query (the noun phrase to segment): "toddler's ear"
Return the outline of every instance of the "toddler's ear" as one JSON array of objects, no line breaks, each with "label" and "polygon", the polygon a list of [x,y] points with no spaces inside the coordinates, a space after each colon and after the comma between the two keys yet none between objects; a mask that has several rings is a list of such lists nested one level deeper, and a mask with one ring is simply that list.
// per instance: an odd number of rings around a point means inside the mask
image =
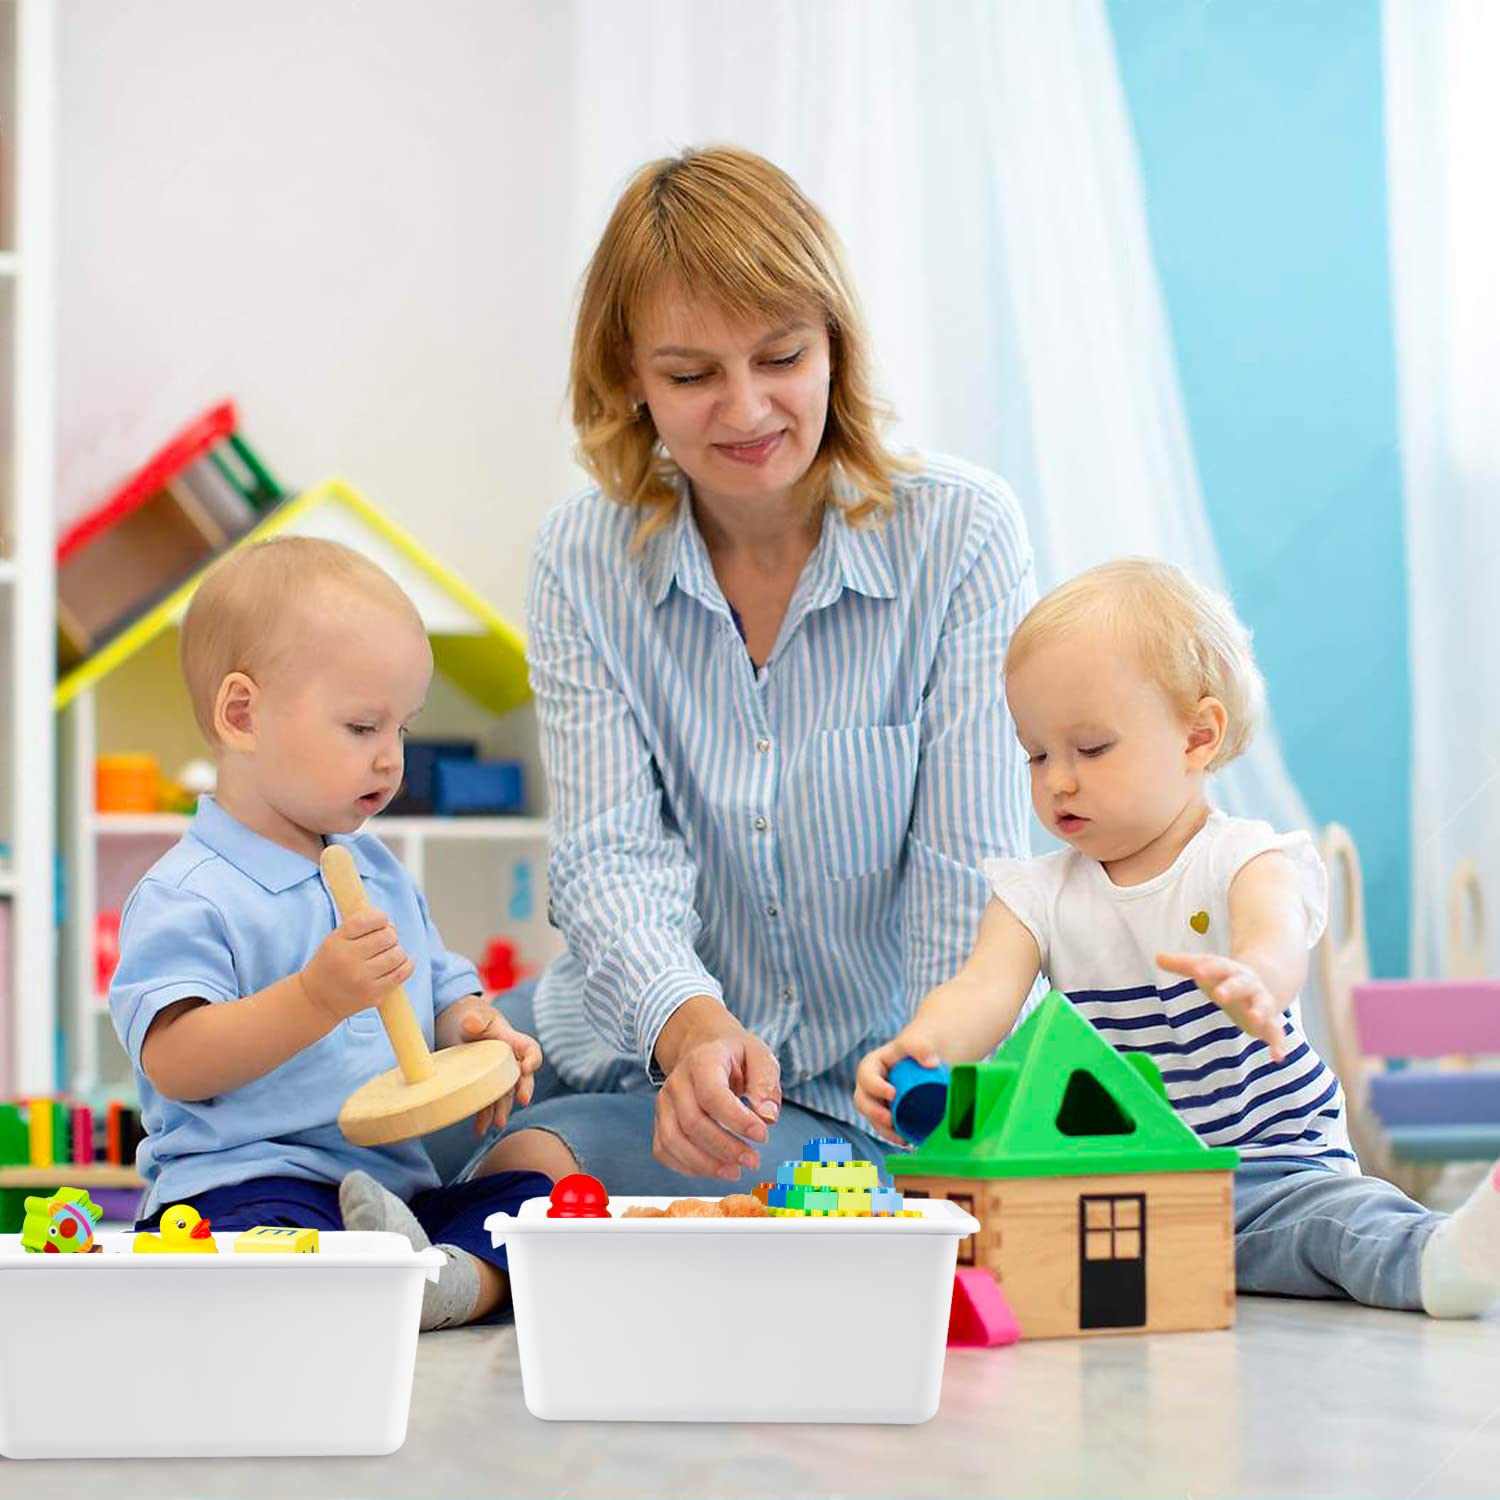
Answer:
[{"label": "toddler's ear", "polygon": [[232,749],[246,750],[254,747],[254,711],[258,694],[258,687],[246,673],[232,672],[223,679],[215,701],[214,726],[221,743]]},{"label": "toddler's ear", "polygon": [[1206,770],[1222,747],[1228,728],[1228,714],[1222,702],[1216,698],[1206,697],[1199,700],[1188,723],[1187,756],[1189,767],[1194,770]]}]

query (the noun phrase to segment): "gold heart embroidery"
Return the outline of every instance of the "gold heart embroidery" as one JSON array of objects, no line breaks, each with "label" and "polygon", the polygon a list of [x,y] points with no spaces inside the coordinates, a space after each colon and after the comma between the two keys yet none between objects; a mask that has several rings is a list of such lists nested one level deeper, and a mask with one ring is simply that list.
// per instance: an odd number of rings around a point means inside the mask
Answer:
[{"label": "gold heart embroidery", "polygon": [[1209,927],[1209,914],[1205,911],[1200,911],[1193,914],[1189,920],[1191,928],[1199,934],[1205,934]]}]

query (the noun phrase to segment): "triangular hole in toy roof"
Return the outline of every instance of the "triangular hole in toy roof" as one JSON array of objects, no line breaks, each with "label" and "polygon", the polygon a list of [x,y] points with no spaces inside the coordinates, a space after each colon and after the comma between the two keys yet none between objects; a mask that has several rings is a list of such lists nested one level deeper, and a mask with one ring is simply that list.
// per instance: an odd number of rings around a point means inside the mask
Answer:
[{"label": "triangular hole in toy roof", "polygon": [[1135,1124],[1124,1112],[1115,1098],[1092,1073],[1084,1069],[1074,1069],[1064,1093],[1055,1121],[1058,1132],[1071,1137],[1126,1135],[1134,1132]]}]

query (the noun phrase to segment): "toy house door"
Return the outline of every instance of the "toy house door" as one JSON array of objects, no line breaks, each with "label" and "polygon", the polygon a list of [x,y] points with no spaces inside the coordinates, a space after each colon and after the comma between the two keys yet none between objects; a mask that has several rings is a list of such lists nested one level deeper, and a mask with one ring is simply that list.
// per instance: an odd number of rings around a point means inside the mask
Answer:
[{"label": "toy house door", "polygon": [[1143,1327],[1146,1322],[1146,1246],[1145,1195],[1081,1195],[1079,1201],[1080,1279],[1079,1329]]}]

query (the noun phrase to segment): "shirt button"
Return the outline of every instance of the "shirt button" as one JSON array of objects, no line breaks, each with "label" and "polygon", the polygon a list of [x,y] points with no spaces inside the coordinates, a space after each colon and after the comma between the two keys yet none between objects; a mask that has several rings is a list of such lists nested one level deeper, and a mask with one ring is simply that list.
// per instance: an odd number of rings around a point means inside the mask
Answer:
[{"label": "shirt button", "polygon": [[756,831],[765,831],[768,827],[768,821],[764,815],[757,815],[753,821],[753,826]]},{"label": "shirt button", "polygon": [[783,988],[782,995],[783,1000],[787,1002],[792,1001],[794,992],[792,986],[788,985]]},{"label": "shirt button", "polygon": [[773,918],[779,916],[779,907],[775,904],[769,904],[766,909],[768,917]]},{"label": "shirt button", "polygon": [[756,739],[755,747],[758,753],[764,753],[768,752],[771,746],[771,742],[768,737],[762,736]]}]

